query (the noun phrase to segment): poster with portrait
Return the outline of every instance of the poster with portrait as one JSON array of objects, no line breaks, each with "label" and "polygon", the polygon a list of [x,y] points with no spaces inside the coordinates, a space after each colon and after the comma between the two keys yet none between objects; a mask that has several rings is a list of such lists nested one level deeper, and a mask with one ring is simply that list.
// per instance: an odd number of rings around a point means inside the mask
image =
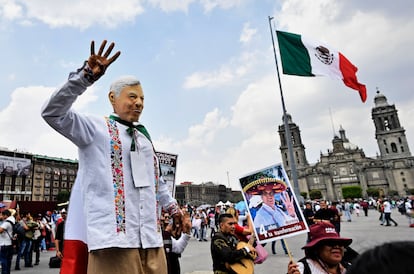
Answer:
[{"label": "poster with portrait", "polygon": [[21,158],[5,156],[0,156],[0,174],[4,174],[10,176],[15,175],[19,177],[22,176],[29,176],[31,171],[31,160],[27,158]]},{"label": "poster with portrait", "polygon": [[160,163],[161,175],[168,186],[168,188],[173,198],[174,196],[175,198],[175,179],[177,163],[177,159],[178,155],[162,152],[156,152],[157,155]]},{"label": "poster with portrait", "polygon": [[260,243],[264,243],[308,232],[308,227],[290,183],[286,172],[281,164],[277,164],[249,174],[239,179],[243,195],[253,222],[256,237]]}]

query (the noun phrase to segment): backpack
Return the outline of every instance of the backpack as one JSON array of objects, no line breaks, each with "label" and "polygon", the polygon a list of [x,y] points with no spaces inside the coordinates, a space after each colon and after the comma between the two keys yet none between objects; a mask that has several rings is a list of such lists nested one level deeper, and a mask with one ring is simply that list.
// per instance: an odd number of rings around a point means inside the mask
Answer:
[{"label": "backpack", "polygon": [[13,232],[12,238],[20,239],[24,238],[26,232],[23,225],[19,222],[17,222],[14,224],[9,220],[6,221],[9,222],[12,226],[13,230],[12,234]]}]

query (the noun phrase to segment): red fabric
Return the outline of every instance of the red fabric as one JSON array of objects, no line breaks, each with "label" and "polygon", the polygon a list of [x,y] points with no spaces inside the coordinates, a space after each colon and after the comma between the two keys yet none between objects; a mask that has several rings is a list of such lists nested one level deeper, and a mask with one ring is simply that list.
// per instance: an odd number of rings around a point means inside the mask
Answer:
[{"label": "red fabric", "polygon": [[87,274],[88,254],[88,249],[86,244],[81,241],[77,240],[64,240],[64,256],[61,267],[60,274]]},{"label": "red fabric", "polygon": [[347,58],[340,53],[338,53],[339,55],[339,68],[342,73],[343,77],[343,81],[345,85],[349,87],[358,91],[362,102],[365,102],[367,98],[366,87],[366,86],[358,82],[356,75],[358,68],[351,63]]},{"label": "red fabric", "polygon": [[235,226],[235,233],[237,237],[240,241],[248,242],[248,240],[246,236],[247,235],[243,235],[244,227],[237,224]]}]

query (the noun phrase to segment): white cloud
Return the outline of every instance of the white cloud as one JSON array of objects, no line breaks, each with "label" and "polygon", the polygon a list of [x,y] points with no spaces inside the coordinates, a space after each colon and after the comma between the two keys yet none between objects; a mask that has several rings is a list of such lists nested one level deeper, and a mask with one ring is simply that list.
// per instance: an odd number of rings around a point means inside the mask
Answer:
[{"label": "white cloud", "polygon": [[200,0],[200,2],[204,7],[205,12],[207,13],[211,11],[216,8],[227,9],[229,9],[240,5],[243,1],[241,0]]},{"label": "white cloud", "polygon": [[258,61],[259,52],[248,52],[246,51],[236,58],[232,58],[229,62],[221,65],[218,69],[208,72],[195,72],[186,78],[183,86],[185,89],[189,89],[200,88],[205,87],[214,88],[231,84],[232,82],[237,81],[250,72],[254,68]]},{"label": "white cloud", "polygon": [[242,32],[240,38],[240,42],[244,43],[248,43],[256,33],[257,31],[257,29],[254,29],[250,27],[250,23],[248,22],[244,24]]},{"label": "white cloud", "polygon": [[140,0],[120,0],[115,3],[110,0],[71,1],[41,0],[33,0],[29,1],[19,1],[20,9],[25,10],[25,24],[30,20],[39,21],[53,28],[64,27],[72,27],[82,29],[86,29],[96,24],[108,27],[113,28],[122,23],[133,21],[137,15],[142,14],[144,10]]},{"label": "white cloud", "polygon": [[[9,105],[0,112],[0,128],[7,128],[8,130],[2,132],[0,136],[0,143],[5,147],[12,149],[17,149],[35,153],[58,157],[76,158],[77,151],[74,145],[47,125],[41,117],[41,108],[55,89],[54,87],[35,86],[30,87],[22,87],[13,91]],[[85,112],[89,104],[97,99],[95,93],[95,89],[91,87],[87,92],[79,98],[74,105],[74,109]]]},{"label": "white cloud", "polygon": [[7,20],[13,20],[18,19],[22,17],[22,7],[17,4],[16,3],[15,1],[11,0],[0,0],[0,18],[3,18]]},{"label": "white cloud", "polygon": [[165,12],[180,11],[182,11],[187,12],[190,4],[194,2],[196,0],[148,0],[153,6],[158,7]]}]

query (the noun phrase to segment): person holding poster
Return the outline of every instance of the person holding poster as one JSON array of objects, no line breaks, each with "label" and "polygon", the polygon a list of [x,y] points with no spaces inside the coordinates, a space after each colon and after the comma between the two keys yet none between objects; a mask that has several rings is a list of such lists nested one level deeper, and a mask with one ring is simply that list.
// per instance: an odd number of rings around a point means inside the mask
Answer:
[{"label": "person holding poster", "polygon": [[320,273],[328,273],[345,274],[348,264],[343,261],[345,249],[352,243],[352,239],[340,237],[331,223],[321,222],[310,226],[310,242],[301,248],[305,250],[305,257],[301,259],[296,263],[289,261],[287,274],[302,274],[311,273],[315,274]]}]

